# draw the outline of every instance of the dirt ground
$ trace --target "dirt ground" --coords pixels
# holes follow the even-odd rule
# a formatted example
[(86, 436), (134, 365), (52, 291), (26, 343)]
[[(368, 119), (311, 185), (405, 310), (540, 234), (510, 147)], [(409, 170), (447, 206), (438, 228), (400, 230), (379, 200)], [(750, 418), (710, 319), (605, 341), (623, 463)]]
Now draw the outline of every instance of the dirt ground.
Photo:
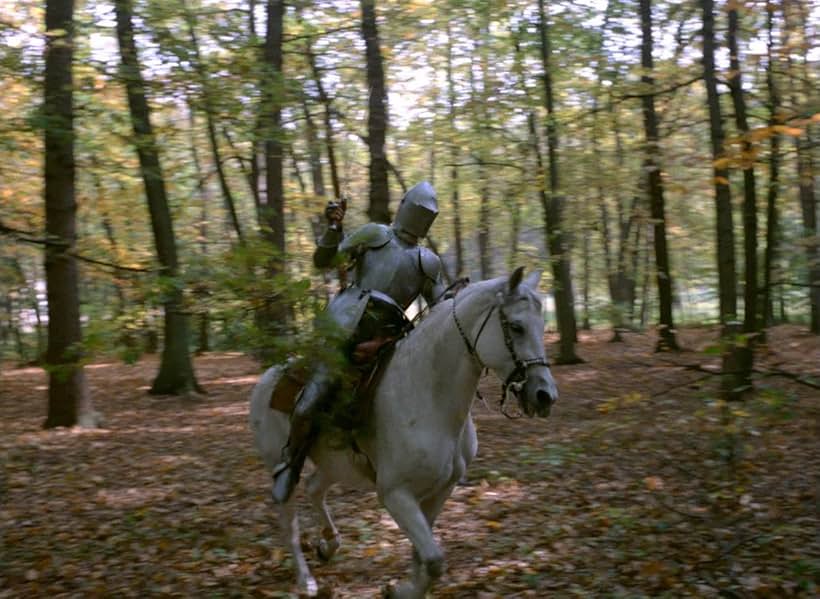
[[(713, 343), (714, 329), (681, 330), (680, 338), (689, 351), (679, 354), (653, 354), (653, 336), (628, 333), (626, 344), (609, 344), (607, 332), (582, 333), (579, 351), (587, 363), (553, 368), (562, 395), (549, 420), (508, 419), (497, 412), (498, 383), (489, 377), (481, 382), (487, 404), (475, 403), (480, 449), (466, 485), (456, 488), (435, 529), (447, 556), (447, 570), (431, 595), (438, 597), (763, 597), (818, 596), (820, 579), (820, 390), (781, 374), (788, 371), (820, 382), (820, 341), (794, 326), (776, 328), (758, 357), (757, 396), (731, 406), (717, 400), (718, 377), (707, 372), (718, 358), (703, 350)], [(269, 495), (269, 480), (253, 449), (247, 419), (249, 393), (259, 374), (258, 364), (238, 354), (211, 354), (196, 359), (196, 370), (209, 395), (201, 398), (157, 398), (146, 394), (158, 364), (150, 358), (131, 366), (106, 361), (88, 366), (87, 372), (96, 408), (105, 415), (105, 429), (40, 431), (46, 410), (46, 377), (41, 369), (3, 367), (0, 385), (0, 597), (246, 597), (289, 597), (294, 591), (290, 559), (279, 545)], [(330, 504), (344, 540), (338, 555), (325, 565), (310, 557), (317, 582), (336, 597), (373, 597), (406, 571), (411, 548), (373, 495), (342, 489), (331, 491)], [(318, 534), (307, 509), (302, 518), (306, 544)]]

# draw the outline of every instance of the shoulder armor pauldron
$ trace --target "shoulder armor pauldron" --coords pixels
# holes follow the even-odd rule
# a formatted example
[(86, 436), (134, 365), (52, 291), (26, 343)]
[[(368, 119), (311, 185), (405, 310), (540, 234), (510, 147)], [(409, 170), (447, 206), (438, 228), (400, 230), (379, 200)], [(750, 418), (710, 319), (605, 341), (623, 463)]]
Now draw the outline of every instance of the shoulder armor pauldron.
[(368, 223), (357, 229), (343, 240), (338, 250), (343, 252), (358, 249), (373, 249), (381, 247), (387, 244), (391, 239), (393, 234), (388, 226), (378, 223)]
[(441, 261), (438, 255), (426, 247), (419, 247), (419, 264), (421, 270), (425, 276), (434, 281), (438, 280), (441, 270)]

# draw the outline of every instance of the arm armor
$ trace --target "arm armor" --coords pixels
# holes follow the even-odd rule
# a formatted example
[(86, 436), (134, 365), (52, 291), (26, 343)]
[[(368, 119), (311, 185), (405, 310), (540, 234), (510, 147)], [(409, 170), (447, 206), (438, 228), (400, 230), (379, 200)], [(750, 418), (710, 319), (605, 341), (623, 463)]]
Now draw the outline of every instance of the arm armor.
[(313, 255), (314, 265), (319, 268), (326, 268), (332, 266), (340, 243), (343, 241), (344, 236), (341, 230), (336, 230), (328, 228), (322, 236), (317, 241), (317, 247)]
[(426, 279), (421, 293), (430, 307), (440, 300), (445, 290), (441, 277), (442, 265), (439, 256), (430, 250), (424, 247), (419, 247), (419, 266)]

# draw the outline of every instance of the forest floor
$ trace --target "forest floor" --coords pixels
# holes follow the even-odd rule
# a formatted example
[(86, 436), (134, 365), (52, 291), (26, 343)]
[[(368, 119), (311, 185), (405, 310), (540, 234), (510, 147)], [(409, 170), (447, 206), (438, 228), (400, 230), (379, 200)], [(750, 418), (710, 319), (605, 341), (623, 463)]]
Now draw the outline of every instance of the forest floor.
[[(435, 527), (447, 557), (447, 570), (433, 592), (435, 597), (641, 597), (645, 596), (750, 597), (818, 596), (820, 577), (820, 391), (782, 375), (757, 375), (757, 397), (731, 406), (715, 400), (719, 379), (707, 371), (719, 358), (703, 350), (714, 343), (715, 329), (681, 330), (684, 354), (654, 354), (652, 336), (628, 333), (625, 344), (608, 344), (606, 332), (582, 333), (579, 351), (587, 363), (553, 368), (562, 395), (549, 420), (507, 419), (497, 412), (498, 384), (488, 377), (481, 384), (489, 406), (477, 403), (474, 410), (480, 446), (466, 486), (457, 487)], [(197, 398), (156, 398), (146, 393), (157, 366), (155, 358), (130, 366), (112, 362), (90, 364), (87, 373), (97, 409), (105, 415), (105, 429), (40, 431), (46, 410), (46, 377), (41, 369), (3, 367), (0, 383), (0, 597), (145, 597), (286, 597), (295, 592), (289, 556), (278, 545), (267, 476), (253, 449), (247, 422), (249, 393), (259, 374), (258, 364), (238, 354), (211, 354), (196, 359), (196, 370), (209, 395)], [(309, 557), (317, 581), (339, 597), (375, 597), (386, 583), (404, 577), (410, 546), (371, 494), (332, 489), (329, 500), (344, 542), (339, 552), (327, 565)], [(758, 352), (758, 367), (766, 373), (783, 370), (820, 380), (820, 340), (792, 326), (774, 328), (768, 348)], [(311, 513), (303, 510), (303, 531), (306, 540), (317, 536)]]

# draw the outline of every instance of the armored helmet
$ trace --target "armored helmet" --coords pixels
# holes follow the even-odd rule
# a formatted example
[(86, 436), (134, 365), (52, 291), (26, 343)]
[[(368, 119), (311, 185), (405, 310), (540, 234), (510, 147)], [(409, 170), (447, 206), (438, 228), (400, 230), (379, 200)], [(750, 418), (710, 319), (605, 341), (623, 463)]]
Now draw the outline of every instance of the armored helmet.
[(436, 193), (430, 182), (423, 181), (408, 190), (402, 199), (395, 217), (393, 226), (396, 230), (408, 233), (418, 238), (422, 238), (426, 236), (438, 213)]

